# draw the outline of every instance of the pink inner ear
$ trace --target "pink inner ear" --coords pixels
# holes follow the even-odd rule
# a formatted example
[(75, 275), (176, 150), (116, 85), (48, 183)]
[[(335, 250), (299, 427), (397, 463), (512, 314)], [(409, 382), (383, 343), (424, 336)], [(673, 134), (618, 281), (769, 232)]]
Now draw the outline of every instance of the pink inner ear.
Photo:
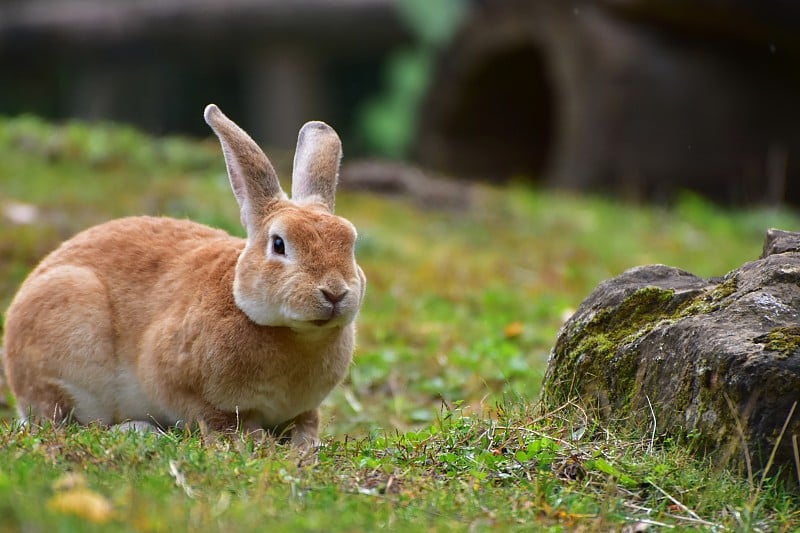
[(226, 142), (223, 150), (225, 157), (226, 165), (230, 182), (233, 192), (240, 207), (240, 209), (244, 209), (245, 204), (247, 197), (246, 185), (242, 174), (242, 170), (235, 155), (229, 149)]
[(240, 220), (243, 226), (248, 233), (250, 232), (252, 221), (250, 220), (251, 214), (245, 180), (242, 169), (235, 154), (232, 153), (227, 143), (221, 139), (221, 144), (223, 148), (223, 153), (225, 157), (226, 166), (230, 184), (240, 210)]

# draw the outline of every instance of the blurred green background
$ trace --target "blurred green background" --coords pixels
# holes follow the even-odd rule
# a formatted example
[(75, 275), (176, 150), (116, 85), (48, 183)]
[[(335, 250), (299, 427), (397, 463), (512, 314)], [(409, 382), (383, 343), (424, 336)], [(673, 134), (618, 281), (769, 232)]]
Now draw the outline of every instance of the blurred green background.
[(329, 400), (327, 427), (334, 433), (392, 427), (403, 429), (428, 423), (443, 403), (483, 407), (510, 395), (535, 400), (550, 348), (563, 321), (599, 282), (638, 264), (667, 263), (704, 276), (719, 276), (758, 256), (766, 228), (796, 229), (797, 103), (784, 95), (797, 81), (797, 8), (777, 2), (717, 4), (703, 1), (671, 11), (660, 1), (574, 3), (504, 1), (234, 2), (52, 2), (40, 0), (0, 4), (0, 195), (0, 305), (4, 309), (26, 274), (45, 253), (81, 229), (110, 218), (144, 213), (192, 218), (242, 235), (219, 148), (201, 118), (204, 104), (214, 101), (260, 141), (284, 178), (289, 175), (294, 138), (301, 122), (321, 117), (342, 134), (345, 152), (338, 211), (359, 227), (358, 257), (369, 279), (356, 360), (348, 380)]

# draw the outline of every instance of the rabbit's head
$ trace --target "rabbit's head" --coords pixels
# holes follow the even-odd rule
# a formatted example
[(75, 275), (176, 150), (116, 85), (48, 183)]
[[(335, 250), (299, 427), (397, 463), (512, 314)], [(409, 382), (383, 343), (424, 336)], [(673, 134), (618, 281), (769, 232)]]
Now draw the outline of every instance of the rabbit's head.
[(268, 158), (253, 140), (213, 104), (205, 109), (205, 119), (217, 135), (221, 143), (232, 188), (240, 208), (241, 219), (247, 233), (246, 245), (237, 262), (233, 291), (237, 306), (255, 323), (266, 326), (283, 326), (298, 330), (321, 329), (345, 326), (354, 320), (362, 303), (366, 282), (363, 272), (356, 263), (354, 253), (356, 230), (350, 222), (334, 214), (335, 193), (341, 156), (341, 141), (331, 126), (321, 122), (307, 122), (299, 132), (292, 177), (292, 200), (288, 199)]

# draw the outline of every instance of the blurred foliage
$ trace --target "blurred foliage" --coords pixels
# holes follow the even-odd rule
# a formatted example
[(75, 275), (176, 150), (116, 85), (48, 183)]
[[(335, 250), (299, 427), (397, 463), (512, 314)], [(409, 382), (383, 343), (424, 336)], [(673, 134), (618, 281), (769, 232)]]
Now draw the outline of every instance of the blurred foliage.
[(391, 55), (385, 66), (385, 87), (382, 93), (367, 102), (361, 110), (360, 122), (364, 145), (376, 154), (399, 159), (406, 154), (415, 130), (419, 104), (430, 79), (437, 53), (451, 38), (466, 13), (468, 3), (464, 0), (440, 0), (433, 2), (426, 0), (399, 0), (398, 5), (401, 15), (414, 35), (415, 42), (412, 46), (404, 47)]
[[(550, 347), (563, 320), (599, 282), (636, 265), (654, 263), (672, 264), (703, 276), (722, 275), (759, 255), (765, 230), (771, 226), (796, 229), (800, 221), (793, 212), (760, 209), (732, 212), (688, 194), (671, 209), (628, 205), (597, 197), (578, 197), (517, 186), (506, 189), (475, 187), (473, 209), (458, 211), (425, 210), (401, 199), (340, 191), (336, 210), (359, 228), (358, 258), (368, 277), (367, 297), (360, 319), (358, 351), (349, 379), (326, 401), (327, 432), (361, 434), (373, 428), (413, 428), (433, 418), (443, 402), (480, 408), (510, 395), (536, 399)], [(72, 123), (55, 126), (30, 117), (0, 121), (0, 307), (4, 309), (26, 274), (43, 255), (80, 229), (113, 217), (141, 214), (187, 217), (242, 235), (238, 211), (228, 183), (218, 143), (213, 138), (200, 144), (177, 138), (152, 139), (126, 127)], [(33, 207), (36, 216), (27, 223), (13, 223), (7, 212), (13, 204)], [(270, 153), (281, 175), (287, 176), (288, 155)]]

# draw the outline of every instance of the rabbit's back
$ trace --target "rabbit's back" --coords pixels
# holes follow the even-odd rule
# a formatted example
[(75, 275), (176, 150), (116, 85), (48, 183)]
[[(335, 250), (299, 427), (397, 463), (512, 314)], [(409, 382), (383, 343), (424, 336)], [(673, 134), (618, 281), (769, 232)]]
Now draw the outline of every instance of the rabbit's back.
[[(25, 282), (9, 309), (8, 315), (12, 325), (17, 314), (36, 315), (26, 295), (27, 286), (43, 286), (51, 296), (54, 291), (65, 291), (62, 297), (69, 301), (82, 292), (81, 283), (99, 283), (103, 289), (95, 294), (104, 300), (114, 326), (115, 357), (125, 359), (134, 355), (125, 352), (138, 348), (143, 331), (168, 309), (204, 291), (219, 301), (230, 300), (234, 266), (244, 242), (221, 231), (187, 220), (145, 216), (117, 219), (85, 230), (64, 243), (41, 262)], [(80, 274), (70, 282), (69, 270)]]
[(5, 366), (24, 418), (30, 413), (47, 417), (66, 417), (69, 413), (41, 412), (57, 404), (82, 421), (96, 420), (111, 423), (126, 419), (155, 419), (169, 424), (175, 416), (160, 402), (149, 402), (151, 396), (140, 378), (143, 351), (147, 350), (147, 333), (157, 321), (171, 321), (177, 306), (184, 305), (202, 289), (223, 300), (230, 299), (233, 266), (243, 243), (225, 233), (190, 221), (151, 217), (132, 217), (112, 221), (86, 230), (65, 242), (42, 261), (23, 284), (8, 310), (5, 327)]
[(139, 216), (116, 219), (87, 229), (66, 241), (43, 260), (31, 274), (31, 278), (42, 274), (52, 268), (69, 264), (88, 267), (109, 280), (123, 285), (129, 283), (135, 285), (154, 283), (168, 266), (173, 265), (188, 253), (213, 243), (217, 247), (225, 241), (240, 251), (244, 241), (232, 237), (225, 232), (192, 221), (162, 217)]

